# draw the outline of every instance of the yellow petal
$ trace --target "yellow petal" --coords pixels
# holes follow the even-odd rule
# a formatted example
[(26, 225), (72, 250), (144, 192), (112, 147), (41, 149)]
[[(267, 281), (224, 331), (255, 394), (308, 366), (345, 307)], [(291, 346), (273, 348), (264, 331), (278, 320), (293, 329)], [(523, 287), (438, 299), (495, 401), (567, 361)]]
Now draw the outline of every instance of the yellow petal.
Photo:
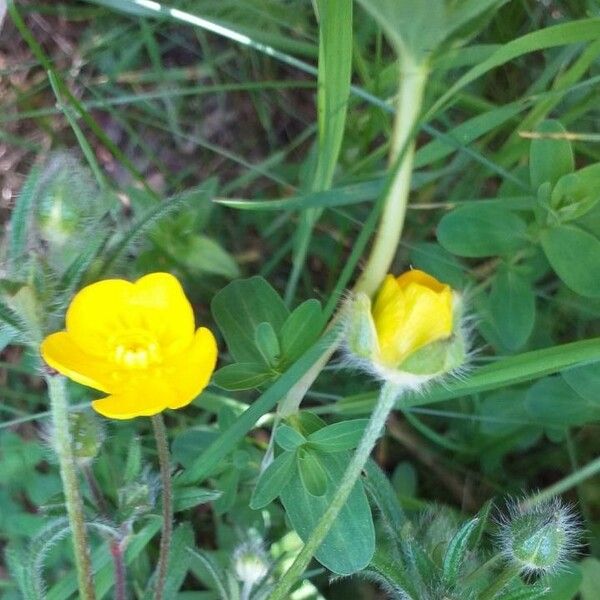
[(400, 287), (405, 288), (411, 283), (415, 283), (428, 288), (436, 292), (442, 292), (446, 289), (449, 289), (447, 285), (440, 282), (437, 279), (421, 270), (416, 269), (412, 269), (397, 277), (397, 281)]
[(141, 416), (151, 416), (157, 414), (168, 407), (174, 400), (174, 394), (165, 381), (156, 378), (138, 379), (129, 389), (92, 402), (92, 408), (97, 412), (106, 417), (120, 420), (129, 419)]
[(206, 387), (215, 368), (217, 359), (217, 346), (215, 338), (211, 331), (206, 328), (199, 328), (196, 333), (192, 347), (183, 355), (173, 371), (173, 375), (169, 377), (169, 385), (174, 390), (176, 401), (169, 403), (169, 408), (174, 409), (180, 408), (190, 403)]
[(111, 377), (111, 365), (87, 353), (74, 343), (68, 333), (63, 331), (52, 334), (46, 337), (41, 344), (40, 351), (45, 362), (51, 367), (60, 373), (79, 383), (107, 393), (110, 391)]
[(66, 319), (67, 330), (77, 344), (90, 353), (103, 358), (114, 352), (114, 339), (121, 332), (136, 331), (152, 334), (160, 345), (163, 352), (166, 356), (177, 354), (192, 343), (194, 332), (194, 318), (192, 308), (176, 278), (166, 273), (154, 273), (143, 277), (134, 283), (116, 279), (100, 281), (84, 288), (75, 296), (67, 312)]
[(412, 270), (396, 278), (390, 275), (385, 278), (374, 305), (373, 316), (377, 331), (381, 357), (384, 363), (390, 366), (397, 366), (413, 352), (435, 341), (446, 338), (451, 335), (453, 326), (452, 303), (452, 292), (449, 286), (443, 284), (422, 271)]

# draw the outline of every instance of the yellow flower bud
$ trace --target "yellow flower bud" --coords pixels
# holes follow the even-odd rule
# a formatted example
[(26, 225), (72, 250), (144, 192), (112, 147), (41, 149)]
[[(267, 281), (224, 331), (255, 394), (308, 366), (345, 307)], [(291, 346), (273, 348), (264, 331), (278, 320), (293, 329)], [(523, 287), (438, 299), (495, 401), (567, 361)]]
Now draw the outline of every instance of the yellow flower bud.
[(419, 270), (411, 270), (397, 277), (387, 275), (373, 302), (364, 294), (357, 294), (352, 300), (346, 336), (347, 346), (354, 357), (366, 367), (382, 378), (412, 387), (417, 386), (433, 377), (447, 373), (460, 366), (465, 360), (465, 341), (459, 326), (460, 318), (460, 298), (448, 285)]

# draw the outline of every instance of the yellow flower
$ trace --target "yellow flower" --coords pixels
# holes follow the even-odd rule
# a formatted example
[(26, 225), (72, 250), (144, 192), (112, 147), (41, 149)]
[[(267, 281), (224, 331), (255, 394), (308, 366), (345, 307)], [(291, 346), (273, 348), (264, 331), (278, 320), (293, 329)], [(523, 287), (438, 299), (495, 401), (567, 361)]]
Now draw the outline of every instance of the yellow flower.
[(387, 275), (377, 295), (372, 311), (379, 347), (381, 362), (387, 366), (394, 367), (399, 365), (412, 353), (429, 344), (449, 337), (453, 330), (453, 301), (451, 288), (420, 270), (411, 270), (397, 277)]
[(411, 270), (399, 276), (387, 275), (373, 302), (364, 293), (358, 293), (351, 302), (346, 332), (346, 345), (353, 360), (376, 376), (405, 387), (415, 389), (433, 378), (450, 372), (462, 366), (466, 357), (466, 342), (460, 326), (460, 297), (447, 285), (420, 270)]
[(74, 381), (101, 391), (109, 395), (92, 403), (94, 410), (107, 417), (121, 419), (154, 415), (167, 408), (176, 409), (189, 404), (208, 383), (216, 364), (218, 347), (211, 331), (203, 327), (196, 330), (192, 308), (176, 278), (166, 273), (151, 273), (133, 283), (119, 279), (104, 280), (85, 287), (74, 297), (66, 313), (66, 330), (51, 334), (43, 340), (40, 350), (43, 358), (48, 365)]

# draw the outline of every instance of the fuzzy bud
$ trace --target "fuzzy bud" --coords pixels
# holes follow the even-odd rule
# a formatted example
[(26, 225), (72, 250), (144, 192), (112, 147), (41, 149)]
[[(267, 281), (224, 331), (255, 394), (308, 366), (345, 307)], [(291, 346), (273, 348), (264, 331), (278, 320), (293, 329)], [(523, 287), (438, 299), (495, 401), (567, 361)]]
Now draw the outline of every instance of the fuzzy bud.
[(255, 534), (248, 540), (239, 545), (234, 551), (233, 562), (234, 571), (236, 578), (246, 586), (251, 587), (257, 584), (266, 576), (269, 571), (269, 561), (260, 538)]
[(346, 325), (346, 347), (353, 362), (380, 378), (410, 389), (416, 389), (432, 379), (454, 371), (462, 366), (466, 358), (466, 340), (461, 325), (462, 304), (459, 294), (422, 271), (411, 270), (398, 277), (390, 275), (386, 277), (373, 302), (363, 293), (356, 294), (349, 302)]
[(503, 518), (500, 524), (500, 540), (503, 552), (507, 560), (519, 567), (522, 573), (539, 575), (560, 569), (578, 546), (578, 539), (581, 533), (578, 518), (571, 508), (558, 499), (541, 503), (533, 507), (528, 507), (518, 503), (512, 503), (508, 510), (508, 516)]
[(84, 464), (93, 460), (97, 455), (101, 447), (104, 440), (104, 432), (101, 424), (94, 414), (90, 410), (72, 411), (69, 416), (72, 439), (73, 450), (75, 458), (79, 463)]

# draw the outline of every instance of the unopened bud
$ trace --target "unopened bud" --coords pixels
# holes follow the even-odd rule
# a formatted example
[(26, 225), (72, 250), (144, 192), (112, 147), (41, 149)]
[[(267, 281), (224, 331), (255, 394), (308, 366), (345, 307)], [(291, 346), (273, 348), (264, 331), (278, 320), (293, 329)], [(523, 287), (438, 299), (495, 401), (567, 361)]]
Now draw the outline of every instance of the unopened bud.
[(578, 540), (581, 532), (578, 519), (572, 508), (566, 505), (558, 498), (532, 507), (517, 503), (510, 504), (508, 515), (502, 519), (500, 537), (503, 552), (506, 558), (527, 574), (541, 574), (555, 571), (560, 569), (578, 546)]
[(432, 379), (454, 371), (463, 365), (467, 357), (466, 341), (462, 325), (462, 303), (459, 295), (449, 287), (422, 271), (412, 270), (398, 277), (387, 275), (373, 303), (364, 293), (357, 293), (351, 300), (347, 309), (346, 332), (346, 345), (351, 361), (380, 378), (414, 390)]
[(244, 542), (236, 548), (234, 552), (233, 563), (235, 575), (238, 580), (247, 586), (251, 587), (257, 584), (266, 576), (269, 571), (269, 561), (261, 540), (257, 535), (253, 535), (250, 540)]
[(81, 463), (85, 463), (93, 460), (98, 454), (104, 439), (104, 434), (102, 426), (100, 422), (90, 410), (72, 411), (69, 416), (70, 422), (70, 428), (72, 439), (73, 452), (76, 460)]

